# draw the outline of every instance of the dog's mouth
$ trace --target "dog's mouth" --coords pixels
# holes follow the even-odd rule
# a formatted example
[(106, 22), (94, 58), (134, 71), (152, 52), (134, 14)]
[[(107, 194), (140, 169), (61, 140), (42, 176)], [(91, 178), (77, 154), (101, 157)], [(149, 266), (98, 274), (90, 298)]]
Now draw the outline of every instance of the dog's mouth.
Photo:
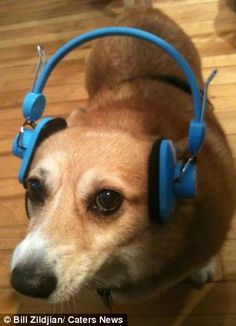
[(59, 283), (58, 279), (52, 271), (45, 272), (36, 271), (37, 269), (35, 265), (34, 267), (28, 268), (23, 267), (21, 268), (17, 267), (12, 270), (11, 279), (11, 283), (14, 289), (20, 293), (26, 296), (35, 298), (46, 299), (50, 303), (56, 304), (69, 301), (73, 298), (77, 297), (79, 298), (81, 292), (93, 292), (98, 295), (105, 305), (111, 310), (113, 303), (112, 294), (115, 289), (108, 282), (104, 280), (100, 277), (96, 275), (89, 280), (80, 285), (75, 288), (70, 288), (70, 284), (65, 284), (61, 287)]
[[(35, 251), (33, 255), (31, 251), (24, 252), (25, 241), (29, 242), (29, 236), (17, 247), (13, 257), (12, 264), (11, 283), (14, 289), (26, 296), (36, 298), (46, 299), (50, 303), (58, 303), (67, 302), (76, 297), (79, 299), (81, 293), (92, 292), (100, 296), (105, 305), (110, 309), (112, 305), (112, 293), (121, 286), (125, 279), (127, 280), (126, 269), (124, 265), (115, 256), (112, 260), (109, 258), (97, 259), (94, 257), (81, 257), (76, 262), (76, 258), (72, 264), (72, 259), (64, 259), (68, 255), (70, 251), (62, 252), (60, 257), (53, 254), (53, 258)], [(83, 260), (88, 262), (82, 266)], [(24, 254), (26, 254), (27, 259), (25, 259)], [(22, 256), (18, 256), (21, 252)]]
[(81, 291), (85, 290), (93, 291), (104, 297), (104, 293), (110, 291), (110, 286), (100, 278), (95, 276), (90, 278), (84, 277), (86, 280), (80, 282), (75, 286), (76, 281), (71, 279), (70, 281), (63, 281), (59, 278), (55, 274), (52, 269), (48, 269), (41, 264), (41, 266), (35, 262), (34, 262), (23, 265), (20, 265), (13, 268), (11, 275), (11, 281), (12, 287), (20, 293), (28, 297), (46, 299), (52, 303), (58, 303), (71, 300), (69, 299), (80, 293)]
[[(77, 256), (73, 256), (73, 249), (69, 247), (51, 252), (46, 254), (46, 244), (42, 245), (43, 242), (41, 238), (41, 248), (39, 251), (39, 240), (29, 234), (16, 249), (13, 255), (12, 263), (11, 282), (13, 288), (23, 295), (35, 298), (47, 299), (50, 303), (57, 303), (69, 301), (71, 297), (77, 296), (82, 291), (87, 289), (98, 293), (102, 298), (108, 292), (111, 287), (106, 278), (97, 275), (97, 271), (102, 264), (106, 259), (103, 257), (97, 258), (93, 255), (86, 254)], [(37, 242), (37, 251), (34, 247)], [(29, 248), (28, 244), (32, 244)]]

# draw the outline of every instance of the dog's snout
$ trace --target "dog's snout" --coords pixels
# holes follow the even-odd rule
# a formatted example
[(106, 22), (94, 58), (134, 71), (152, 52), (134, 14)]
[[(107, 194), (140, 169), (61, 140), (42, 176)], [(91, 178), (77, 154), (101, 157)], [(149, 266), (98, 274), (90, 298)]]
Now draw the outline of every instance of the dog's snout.
[(12, 270), (11, 279), (11, 283), (14, 288), (19, 292), (23, 294), (31, 297), (44, 298), (48, 298), (55, 289), (57, 284), (57, 279), (55, 275), (54, 275), (52, 271), (48, 271), (44, 268), (40, 268), (36, 263), (32, 265), (28, 265), (16, 267)]

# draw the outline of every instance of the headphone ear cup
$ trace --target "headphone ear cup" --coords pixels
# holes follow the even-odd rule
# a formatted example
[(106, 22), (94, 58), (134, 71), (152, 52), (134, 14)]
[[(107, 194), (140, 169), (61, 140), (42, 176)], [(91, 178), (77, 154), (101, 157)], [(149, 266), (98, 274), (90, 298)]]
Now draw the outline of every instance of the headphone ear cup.
[(160, 184), (159, 177), (159, 172), (160, 150), (161, 144), (163, 140), (164, 139), (160, 139), (156, 140), (152, 147), (149, 159), (148, 181), (148, 194), (149, 214), (150, 218), (154, 221), (158, 223), (162, 223), (159, 212), (160, 211), (159, 202), (160, 197), (159, 196), (159, 187), (160, 189), (159, 182)]
[(24, 128), (24, 132), (17, 135), (14, 141), (12, 151), (16, 155), (22, 159), (22, 163), (20, 169), (18, 178), (21, 183), (24, 183), (28, 173), (31, 164), (36, 150), (41, 143), (50, 136), (55, 133), (67, 127), (66, 121), (61, 118), (44, 118), (39, 122), (37, 126), (33, 129)]
[(170, 221), (172, 215), (173, 215), (176, 202), (176, 197), (174, 191), (175, 168), (176, 164), (176, 158), (175, 149), (173, 144), (171, 140), (165, 139), (158, 139), (154, 144), (152, 148), (149, 163), (149, 179), (148, 183), (149, 193), (148, 197), (149, 203), (149, 213), (151, 218), (155, 221), (161, 224), (164, 224)]
[(173, 215), (176, 204), (175, 183), (175, 177), (176, 179), (175, 173), (177, 164), (176, 157), (176, 151), (173, 142), (170, 140), (166, 139), (161, 142), (160, 148), (160, 152), (159, 157), (160, 155), (159, 166), (159, 212), (160, 218), (163, 223), (168, 223)]

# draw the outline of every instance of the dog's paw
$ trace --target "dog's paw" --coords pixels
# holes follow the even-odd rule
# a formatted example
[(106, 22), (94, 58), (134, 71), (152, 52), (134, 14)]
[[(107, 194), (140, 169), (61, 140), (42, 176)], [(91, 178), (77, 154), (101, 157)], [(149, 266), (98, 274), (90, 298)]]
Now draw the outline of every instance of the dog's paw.
[(195, 272), (190, 275), (190, 279), (192, 283), (195, 288), (200, 288), (207, 282), (212, 281), (215, 271), (215, 265), (214, 260), (210, 260), (210, 262), (205, 266)]

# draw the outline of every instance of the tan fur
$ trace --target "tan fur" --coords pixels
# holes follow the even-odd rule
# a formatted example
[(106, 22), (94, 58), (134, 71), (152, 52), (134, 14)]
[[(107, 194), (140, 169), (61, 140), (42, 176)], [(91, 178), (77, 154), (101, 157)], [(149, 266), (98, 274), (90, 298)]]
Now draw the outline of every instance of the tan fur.
[(153, 2), (153, 0), (138, 0), (140, 1), (134, 0), (123, 0), (124, 6), (129, 7), (131, 7), (135, 5), (136, 4), (141, 4), (147, 6), (152, 6)]
[[(174, 140), (182, 154), (188, 131), (188, 125), (193, 115), (192, 99), (190, 95), (169, 84), (150, 79), (150, 75), (168, 74), (183, 77), (175, 62), (162, 51), (147, 43), (131, 38), (114, 37), (100, 40), (91, 52), (86, 69), (86, 83), (90, 98), (89, 107), (85, 110), (75, 110), (68, 120), (70, 128), (52, 136), (41, 145), (37, 152), (29, 176), (40, 175), (41, 167), (49, 170), (43, 177), (46, 181), (50, 174), (50, 184), (44, 209), (36, 210), (31, 219), (29, 233), (40, 232), (47, 240), (47, 260), (49, 265), (54, 258), (55, 262), (54, 270), (59, 280), (57, 289), (50, 299), (55, 302), (65, 299), (87, 284), (96, 288), (101, 281), (106, 287), (112, 287), (114, 297), (125, 298), (158, 294), (203, 266), (220, 250), (229, 228), (234, 209), (235, 189), (235, 177), (233, 160), (224, 135), (210, 108), (207, 112), (207, 133), (206, 142), (198, 159), (198, 196), (193, 200), (183, 200), (178, 203), (172, 222), (164, 226), (153, 223), (148, 216), (147, 199), (147, 173), (149, 156), (154, 139), (165, 137)], [(175, 23), (158, 10), (141, 8), (132, 8), (117, 19), (116, 25), (125, 25), (139, 27), (157, 34), (173, 44), (186, 58), (192, 66), (201, 87), (202, 83), (200, 60), (196, 50), (191, 41)], [(106, 217), (97, 216), (87, 210), (87, 199), (90, 194), (107, 187), (119, 190), (124, 196), (125, 200), (120, 209), (114, 216)], [(49, 158), (52, 163), (47, 163)]]

